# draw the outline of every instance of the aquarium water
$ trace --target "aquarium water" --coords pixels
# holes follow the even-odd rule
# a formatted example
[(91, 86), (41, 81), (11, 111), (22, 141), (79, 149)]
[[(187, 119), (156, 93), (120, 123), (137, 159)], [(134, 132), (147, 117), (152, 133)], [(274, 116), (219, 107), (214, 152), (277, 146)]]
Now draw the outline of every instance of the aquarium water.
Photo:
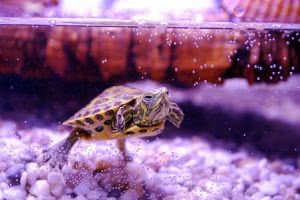
[[(155, 200), (230, 200), (254, 199), (261, 200), (300, 200), (300, 78), (298, 74), (300, 70), (300, 25), (283, 23), (217, 22), (206, 22), (77, 18), (30, 18), (2, 17), (0, 21), (0, 200), (67, 200), (71, 199), (82, 200), (88, 199)], [(120, 151), (121, 137), (111, 134), (108, 140), (98, 137), (87, 139), (95, 132), (110, 129), (114, 120), (118, 117), (117, 123), (121, 123), (123, 115), (115, 116), (122, 102), (122, 109), (130, 108), (125, 116), (127, 136), (125, 140), (126, 157)], [(60, 153), (50, 151), (71, 135), (72, 128), (62, 123), (74, 115), (72, 125), (80, 136), (67, 154), (62, 148)], [(155, 114), (161, 114), (154, 119), (162, 119), (164, 127), (155, 124), (142, 124), (136, 136), (129, 130), (138, 117), (151, 118)], [(185, 115), (179, 129), (172, 125), (180, 114), (178, 110), (169, 115), (169, 102), (176, 103)], [(63, 154), (66, 161), (59, 167), (43, 157), (47, 151), (59, 162)], [(140, 137), (144, 132), (162, 131), (150, 137)], [(117, 85), (125, 86), (118, 90), (102, 91)], [(88, 103), (99, 94), (98, 102)], [(83, 135), (75, 127), (85, 130)], [(127, 88), (137, 88), (137, 93)], [(86, 132), (92, 126), (94, 132)], [(157, 93), (168, 90), (167, 98), (165, 93)], [(103, 118), (108, 119), (98, 126)], [(158, 112), (167, 108), (168, 112)], [(106, 108), (105, 114), (100, 112)]]

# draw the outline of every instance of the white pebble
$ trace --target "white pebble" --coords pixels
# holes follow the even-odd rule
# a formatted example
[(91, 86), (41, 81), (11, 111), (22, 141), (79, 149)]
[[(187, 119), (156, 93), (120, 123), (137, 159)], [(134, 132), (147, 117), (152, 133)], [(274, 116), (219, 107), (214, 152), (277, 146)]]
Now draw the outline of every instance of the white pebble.
[(3, 195), (4, 199), (9, 200), (25, 199), (26, 195), (26, 192), (19, 186), (15, 186), (7, 188), (3, 191)]
[[(196, 193), (188, 192), (190, 193), (185, 192), (183, 193), (179, 193), (175, 195), (171, 195), (163, 199), (166, 200), (179, 200), (184, 199), (191, 200), (195, 200), (199, 199), (204, 200), (208, 200), (207, 196), (206, 195), (204, 191), (203, 194), (202, 194), (198, 192), (196, 197), (195, 194)], [(156, 197), (155, 199), (157, 199)]]
[(246, 194), (250, 196), (251, 196), (258, 192), (259, 190), (256, 186), (252, 185), (246, 190)]
[(58, 172), (50, 172), (47, 177), (47, 179), (51, 189), (51, 192), (55, 197), (59, 197), (63, 194), (64, 190), (64, 184), (65, 186), (64, 178), (62, 174)]
[(243, 192), (245, 187), (243, 186), (245, 185), (239, 184), (237, 185), (235, 185), (231, 192), (231, 194), (232, 200), (238, 200), (242, 199), (240, 200), (244, 199), (244, 192)]
[(284, 200), (284, 197), (280, 195), (277, 195), (273, 197), (272, 200)]
[(105, 192), (97, 190), (93, 190), (91, 191), (87, 194), (87, 198), (90, 200), (92, 200), (105, 199), (107, 195), (106, 194)]
[(296, 184), (295, 183), (298, 178), (296, 178), (292, 175), (278, 175), (275, 180), (274, 178), (273, 181), (277, 180), (276, 181), (276, 182), (281, 183), (281, 184), (287, 186), (285, 187), (290, 187), (294, 184), (292, 183)]
[(74, 198), (72, 198), (68, 195), (64, 195), (58, 200), (72, 200)]
[(8, 152), (8, 149), (5, 149), (1, 148), (0, 161), (7, 162), (5, 161), (9, 160), (10, 156)]
[(5, 172), (0, 172), (0, 189), (1, 187), (1, 182), (7, 182), (7, 178)]
[(142, 163), (138, 164), (133, 162), (129, 162), (126, 166), (128, 168), (126, 168), (128, 172), (128, 173), (132, 173), (133, 175), (134, 176), (129, 176), (129, 181), (135, 182), (139, 181), (142, 177), (145, 177), (145, 172), (146, 174), (145, 168), (146, 167), (141, 164)]
[(28, 172), (27, 175), (27, 183), (32, 186), (36, 181), (38, 177), (38, 174), (32, 171), (33, 172)]
[(49, 172), (49, 166), (48, 165), (44, 165), (38, 168), (38, 178), (41, 179), (47, 179), (47, 176)]
[(6, 162), (4, 162), (0, 161), (0, 171), (5, 171), (7, 168), (8, 167)]
[(65, 189), (64, 190), (66, 195), (69, 195), (73, 193), (73, 189), (70, 187), (65, 187)]
[(51, 186), (57, 184), (64, 184), (64, 178), (62, 174), (58, 172), (50, 172), (47, 177), (48, 181)]
[(244, 199), (244, 195), (243, 192), (238, 191), (234, 191), (233, 193), (232, 191), (231, 198), (233, 200), (243, 200)]
[(139, 197), (138, 193), (136, 191), (132, 190), (127, 190), (120, 198), (120, 200), (137, 200)]
[(22, 188), (25, 188), (27, 183), (27, 178), (28, 176), (26, 171), (24, 171), (21, 176), (20, 183), (20, 184)]
[(80, 195), (76, 197), (75, 200), (86, 200), (86, 198), (82, 195)]
[(269, 181), (264, 181), (266, 182), (262, 182), (258, 184), (258, 189), (259, 187), (260, 192), (266, 195), (274, 195), (278, 193), (279, 192), (279, 188), (277, 184), (274, 183)]
[(190, 192), (194, 195), (192, 196), (195, 196), (202, 200), (208, 200), (210, 198), (210, 194), (207, 192), (203, 190), (197, 189), (195, 189)]
[[(294, 187), (299, 188), (300, 188), (300, 180), (299, 175), (295, 180), (294, 178), (293, 185)], [(300, 165), (300, 162), (299, 163)]]
[(271, 197), (267, 196), (262, 198), (260, 199), (262, 200), (271, 200)]
[(56, 200), (56, 198), (52, 196), (39, 196), (38, 195), (37, 200)]
[(90, 189), (88, 183), (85, 181), (81, 181), (83, 182), (79, 182), (81, 183), (77, 185), (74, 189), (74, 193), (78, 195), (84, 195), (90, 192)]
[(27, 200), (36, 200), (36, 198), (34, 196), (30, 195), (28, 195), (26, 199)]
[(231, 183), (227, 182), (220, 182), (218, 183), (214, 181), (209, 180), (204, 182), (204, 186), (206, 190), (207, 191), (212, 194), (215, 194), (217, 196), (228, 196), (232, 189), (232, 187)]
[(34, 185), (31, 187), (30, 192), (32, 194), (36, 196), (46, 196), (50, 194), (50, 188), (48, 182), (45, 180), (40, 180), (36, 181)]
[(217, 153), (216, 151), (213, 159), (215, 163), (214, 164), (214, 165), (219, 164), (220, 166), (225, 165), (229, 165), (230, 161), (231, 163), (230, 155), (229, 157), (228, 153), (221, 151), (217, 151)]
[(38, 177), (39, 173), (38, 165), (35, 163), (29, 163), (29, 165), (28, 163), (26, 167), (27, 171), (26, 169), (27, 173), (27, 181), (29, 185), (33, 185), (36, 181)]
[(262, 193), (260, 192), (258, 192), (256, 193), (253, 195), (252, 195), (250, 199), (253, 200), (261, 200), (263, 198), (268, 197), (266, 196)]
[(63, 195), (64, 189), (64, 187), (60, 185), (53, 187), (51, 187), (51, 191), (52, 195), (56, 196), (54, 197), (59, 197)]
[(4, 190), (5, 189), (9, 187), (7, 183), (5, 182), (1, 182), (0, 185), (0, 189)]
[(38, 164), (36, 163), (30, 162), (32, 163), (28, 163), (26, 166), (26, 170), (29, 171), (33, 170), (38, 169)]

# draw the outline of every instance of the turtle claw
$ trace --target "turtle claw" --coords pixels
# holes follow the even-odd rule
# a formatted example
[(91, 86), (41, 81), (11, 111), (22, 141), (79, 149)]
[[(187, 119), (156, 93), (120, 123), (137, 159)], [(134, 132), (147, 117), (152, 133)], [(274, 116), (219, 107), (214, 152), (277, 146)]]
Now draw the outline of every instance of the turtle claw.
[(41, 157), (41, 163), (42, 165), (47, 164), (52, 168), (59, 167), (57, 168), (62, 169), (65, 164), (67, 163), (69, 150), (70, 150), (68, 143), (65, 141), (61, 142), (63, 143), (58, 143), (58, 144), (54, 146), (49, 148), (50, 149), (43, 150)]
[(48, 163), (51, 168), (59, 167), (57, 168), (61, 169), (67, 162), (67, 155), (64, 154), (59, 152), (60, 151), (54, 151), (52, 148), (51, 150), (44, 152), (42, 163), (44, 163), (44, 164)]

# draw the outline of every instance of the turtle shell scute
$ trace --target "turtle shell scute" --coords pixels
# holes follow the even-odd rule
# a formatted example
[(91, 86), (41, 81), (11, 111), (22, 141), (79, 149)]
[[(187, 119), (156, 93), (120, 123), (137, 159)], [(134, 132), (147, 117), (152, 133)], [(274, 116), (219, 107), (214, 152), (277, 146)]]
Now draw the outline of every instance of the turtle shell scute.
[(76, 113), (70, 118), (64, 122), (65, 125), (69, 125), (74, 127), (74, 121), (78, 120), (89, 121), (86, 119), (93, 118), (99, 118), (99, 116), (106, 116), (113, 117), (118, 107), (122, 106), (123, 105), (130, 104), (137, 98), (144, 93), (143, 92), (143, 91), (138, 89), (125, 86), (114, 86), (105, 90), (100, 94), (97, 96), (88, 104)]

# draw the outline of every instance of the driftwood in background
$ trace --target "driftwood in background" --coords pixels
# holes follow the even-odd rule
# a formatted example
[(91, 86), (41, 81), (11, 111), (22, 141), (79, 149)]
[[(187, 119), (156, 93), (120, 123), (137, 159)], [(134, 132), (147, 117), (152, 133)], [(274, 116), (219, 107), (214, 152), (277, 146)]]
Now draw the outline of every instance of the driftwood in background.
[(242, 21), (259, 22), (271, 22), (300, 23), (300, 4), (298, 0), (254, 0), (256, 1), (250, 0), (221, 0), (221, 6), (230, 17), (234, 20)]
[[(300, 71), (299, 48), (299, 32), (272, 31), (212, 30), (182, 29), (110, 28), (87, 27), (29, 26), (1, 26), (0, 33), (0, 74), (14, 74), (20, 77), (41, 79), (59, 77), (64, 80), (95, 81), (109, 82), (113, 83), (148, 78), (159, 81), (165, 81), (190, 86), (196, 85), (201, 82), (222, 83), (224, 79), (235, 77), (245, 77), (249, 83), (264, 82), (272, 83), (287, 79), (290, 75)], [(235, 0), (220, 0), (216, 8), (195, 13), (202, 17), (204, 21), (222, 21), (285, 22), (297, 23), (300, 19), (300, 4), (296, 1), (276, 0), (272, 1), (266, 0), (258, 0), (253, 3), (249, 0), (245, 1)], [(55, 16), (59, 16), (59, 11), (62, 1), (38, 1), (26, 0), (27, 3), (38, 3), (44, 5), (39, 11), (38, 16), (43, 16), (47, 13), (47, 9), (51, 9)], [(110, 18), (117, 17), (122, 19), (124, 10), (115, 11), (114, 8), (119, 1), (111, 1), (111, 6), (106, 10)], [(13, 1), (3, 1), (2, 4), (17, 8), (24, 7), (24, 12), (19, 13), (20, 16), (31, 15), (26, 10), (24, 4), (18, 4), (18, 0)], [(141, 12), (137, 7), (128, 14), (132, 16)], [(173, 19), (171, 13), (163, 13), (168, 18)], [(99, 17), (108, 17), (103, 13), (99, 13)], [(68, 15), (64, 17), (73, 17)]]
[(5, 26), (0, 29), (0, 74), (16, 74), (21, 77), (30, 78), (43, 78), (60, 77), (66, 80), (107, 81), (123, 81), (148, 78), (159, 81), (175, 82), (184, 85), (194, 85), (200, 82), (222, 83), (224, 78), (239, 77), (246, 77), (250, 83), (259, 82), (275, 82), (286, 79), (290, 74), (295, 73), (299, 70), (299, 33), (294, 32), (266, 31), (214, 30), (181, 29), (177, 30), (171, 29), (151, 29), (139, 28), (134, 29), (124, 28), (52, 27), (42, 26), (38, 27), (32, 26)]
[(249, 83), (265, 82), (270, 83), (275, 83), (286, 79), (290, 76), (300, 71), (300, 64), (298, 56), (300, 52), (299, 32), (283, 32), (275, 31), (271, 32), (266, 31), (262, 32), (255, 32), (245, 33), (245, 39), (244, 44), (240, 47), (232, 58), (233, 62), (232, 66), (226, 73), (225, 77), (246, 77)]

